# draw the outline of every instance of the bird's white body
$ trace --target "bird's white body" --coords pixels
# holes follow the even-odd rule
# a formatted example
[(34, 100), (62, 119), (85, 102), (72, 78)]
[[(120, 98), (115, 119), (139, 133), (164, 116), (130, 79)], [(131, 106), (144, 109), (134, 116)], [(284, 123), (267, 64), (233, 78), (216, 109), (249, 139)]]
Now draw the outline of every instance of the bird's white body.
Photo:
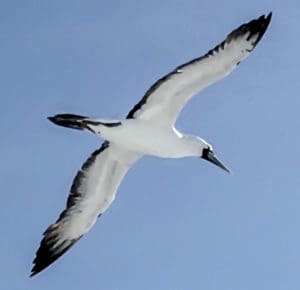
[(174, 125), (179, 114), (184, 105), (199, 91), (214, 82), (224, 77), (234, 70), (239, 63), (250, 54), (265, 32), (271, 20), (271, 13), (267, 16), (263, 16), (242, 25), (230, 33), (224, 41), (204, 55), (179, 66), (168, 74), (161, 78), (148, 89), (143, 97), (130, 111), (125, 119), (117, 120), (99, 119), (71, 114), (60, 114), (48, 118), (55, 124), (75, 129), (86, 130), (98, 135), (105, 139), (101, 147), (97, 150), (87, 159), (78, 172), (72, 184), (66, 206), (55, 223), (51, 224), (45, 232), (35, 258), (32, 273), (34, 275), (41, 271), (57, 259), (87, 232), (97, 219), (108, 207), (114, 199), (118, 187), (129, 168), (140, 158), (144, 155), (152, 155), (160, 157), (176, 158), (190, 156), (197, 156), (209, 161), (223, 169), (229, 171), (214, 155), (211, 145), (199, 137), (181, 134), (175, 129)]
[[(114, 127), (107, 127), (104, 125), (96, 125), (98, 126), (89, 125), (95, 132), (105, 140), (109, 140), (111, 144), (121, 144), (123, 149), (143, 155), (150, 155), (167, 158), (176, 158), (192, 156), (196, 156), (201, 157), (203, 146), (208, 144), (206, 142), (198, 137), (182, 134), (175, 129), (175, 127), (163, 123), (147, 120), (125, 119), (118, 121), (123, 125)], [(110, 121), (101, 119), (101, 122), (105, 123), (109, 123)]]

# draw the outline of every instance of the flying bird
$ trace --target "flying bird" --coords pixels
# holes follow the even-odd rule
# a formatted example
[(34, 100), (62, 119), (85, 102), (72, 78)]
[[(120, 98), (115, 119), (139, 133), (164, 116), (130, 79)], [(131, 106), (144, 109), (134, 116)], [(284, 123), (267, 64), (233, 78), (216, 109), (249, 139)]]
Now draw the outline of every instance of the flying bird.
[(47, 267), (60, 257), (92, 227), (98, 218), (110, 205), (114, 200), (117, 188), (128, 170), (134, 163), (144, 155), (152, 155), (165, 158), (177, 158), (191, 156), (200, 157), (214, 164), (228, 172), (230, 171), (216, 156), (211, 145), (202, 138), (181, 133), (175, 128), (174, 124), (180, 112), (189, 99), (202, 89), (232, 72), (240, 62), (250, 54), (264, 34), (271, 20), (272, 13), (269, 13), (240, 26), (229, 34), (225, 40), (204, 55), (179, 66), (153, 84), (138, 103), (130, 110), (126, 118), (120, 119), (105, 119), (93, 118), (72, 114), (59, 114), (47, 118), (57, 125), (90, 132), (100, 136), (105, 140), (100, 148), (93, 152), (84, 163), (74, 179), (70, 191), (65, 208), (54, 223), (49, 226), (44, 233), (39, 247), (34, 258), (31, 276), (35, 275)]

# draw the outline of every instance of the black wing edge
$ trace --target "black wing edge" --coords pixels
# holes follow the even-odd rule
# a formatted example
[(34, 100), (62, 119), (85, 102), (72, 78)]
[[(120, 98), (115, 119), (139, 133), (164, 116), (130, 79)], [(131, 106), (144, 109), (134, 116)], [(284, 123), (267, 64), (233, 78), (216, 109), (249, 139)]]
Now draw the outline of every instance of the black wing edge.
[(260, 40), (264, 34), (267, 29), (272, 17), (272, 11), (267, 15), (262, 15), (258, 18), (251, 21), (247, 23), (243, 24), (229, 34), (224, 41), (209, 51), (204, 55), (200, 57), (191, 60), (179, 66), (172, 71), (168, 74), (164, 76), (154, 83), (146, 92), (142, 98), (129, 112), (126, 118), (131, 119), (135, 118), (135, 114), (147, 101), (150, 95), (156, 90), (160, 87), (160, 85), (166, 81), (175, 74), (181, 73), (181, 69), (189, 65), (197, 62), (211, 55), (215, 52), (219, 52), (219, 49), (224, 49), (225, 44), (238, 37), (248, 32), (250, 32), (249, 36), (248, 36), (247, 40), (250, 40), (252, 36), (258, 33), (259, 35), (255, 42), (252, 50), (253, 50), (256, 45)]
[(46, 268), (50, 265), (60, 257), (78, 241), (82, 236), (77, 237), (79, 238), (68, 240), (60, 240), (59, 236), (62, 229), (61, 224), (61, 220), (68, 217), (71, 208), (76, 206), (76, 201), (82, 194), (78, 189), (84, 177), (84, 171), (88, 170), (95, 160), (98, 155), (110, 146), (108, 141), (104, 141), (99, 149), (93, 152), (91, 155), (84, 163), (74, 179), (73, 183), (71, 187), (70, 193), (67, 200), (66, 207), (60, 215), (56, 222), (50, 225), (43, 234), (43, 238), (41, 241), (35, 257), (33, 261), (33, 265), (30, 276), (31, 278)]
[(248, 42), (255, 34), (258, 34), (258, 37), (253, 44), (253, 48), (255, 47), (265, 33), (268, 27), (272, 17), (272, 12), (271, 12), (267, 15), (262, 15), (258, 18), (251, 21), (240, 26), (229, 34), (226, 39), (225, 42), (229, 42), (233, 39), (237, 38), (242, 35), (244, 35), (248, 32), (250, 32), (247, 38)]
[(57, 222), (46, 228), (48, 229), (44, 232), (44, 236), (41, 242), (35, 258), (33, 261), (33, 266), (30, 277), (34, 276), (46, 268), (55, 261), (61, 256), (77, 242), (81, 237), (81, 235), (79, 238), (70, 240), (64, 240), (57, 244), (59, 240), (59, 234), (60, 226), (59, 222)]

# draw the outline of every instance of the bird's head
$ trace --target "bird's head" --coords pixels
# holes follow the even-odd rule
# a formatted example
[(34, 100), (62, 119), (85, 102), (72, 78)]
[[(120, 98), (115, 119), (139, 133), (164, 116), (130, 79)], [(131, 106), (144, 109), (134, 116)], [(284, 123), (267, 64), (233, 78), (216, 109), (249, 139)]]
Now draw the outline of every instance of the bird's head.
[(230, 173), (230, 171), (217, 157), (214, 153), (214, 152), (211, 145), (210, 145), (205, 142), (206, 143), (203, 147), (202, 150), (202, 154), (201, 158), (202, 158), (216, 165), (227, 172)]
[(217, 157), (214, 153), (212, 146), (207, 142), (203, 139), (197, 136), (189, 135), (182, 135), (183, 139), (184, 139), (188, 149), (188, 150), (193, 153), (187, 156), (193, 156), (200, 157), (216, 165), (227, 172), (230, 173), (230, 171)]

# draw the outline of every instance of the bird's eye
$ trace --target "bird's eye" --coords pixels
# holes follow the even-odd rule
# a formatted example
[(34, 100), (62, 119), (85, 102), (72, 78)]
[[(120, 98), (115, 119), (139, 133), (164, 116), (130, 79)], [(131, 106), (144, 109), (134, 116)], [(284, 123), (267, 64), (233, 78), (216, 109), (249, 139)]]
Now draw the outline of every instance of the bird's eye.
[(206, 147), (208, 148), (204, 148), (202, 152), (202, 158), (207, 159), (210, 152), (211, 153), (212, 152), (212, 148), (210, 147)]

